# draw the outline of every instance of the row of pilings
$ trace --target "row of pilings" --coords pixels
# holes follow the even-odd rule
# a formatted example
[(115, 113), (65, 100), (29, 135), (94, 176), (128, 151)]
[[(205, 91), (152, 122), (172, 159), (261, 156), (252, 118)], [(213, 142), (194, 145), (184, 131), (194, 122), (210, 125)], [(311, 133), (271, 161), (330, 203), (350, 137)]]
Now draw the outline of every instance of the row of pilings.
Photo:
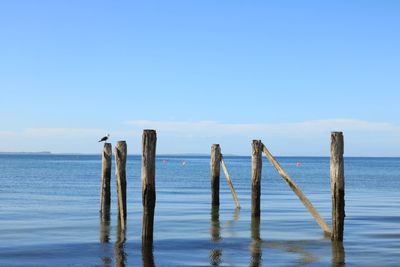
[[(251, 203), (251, 215), (253, 221), (259, 221), (261, 214), (261, 188), (262, 166), (262, 152), (267, 158), (304, 205), (309, 211), (324, 232), (326, 234), (331, 236), (332, 241), (343, 241), (345, 211), (344, 190), (344, 162), (343, 158), (344, 150), (343, 132), (331, 132), (331, 139), (330, 176), (332, 200), (332, 230), (328, 225), (314, 207), (311, 202), (300, 189), (299, 187), (281, 166), (275, 158), (271, 154), (261, 140), (252, 140), (252, 151), (251, 160), (252, 164), (251, 179), (252, 186)], [(215, 143), (211, 148), (210, 170), (211, 174), (211, 200), (212, 206), (219, 206), (220, 170), (220, 165), (222, 157), (220, 145)]]
[[(285, 171), (271, 154), (261, 140), (253, 140), (251, 160), (252, 164), (251, 181), (252, 185), (251, 206), (252, 238), (260, 240), (259, 228), (261, 213), (261, 192), (262, 158), (263, 152), (285, 181), (299, 198), (326, 234), (331, 236), (332, 241), (343, 241), (344, 220), (345, 214), (344, 207), (344, 163), (343, 159), (344, 145), (342, 132), (332, 132), (331, 137), (330, 175), (332, 199), (332, 230), (326, 223), (290, 176)], [(155, 130), (144, 130), (142, 138), (142, 159), (141, 170), (143, 215), (142, 228), (142, 252), (143, 256), (152, 254), (154, 219), (156, 200), (155, 165), (157, 135)], [(125, 232), (127, 215), (126, 192), (126, 172), (127, 146), (125, 141), (118, 141), (115, 147), (116, 174), (118, 217), (118, 228), (121, 230), (116, 247), (122, 246), (125, 241)], [(238, 200), (221, 153), (221, 148), (217, 143), (211, 146), (210, 162), (211, 182), (211, 196), (212, 212), (214, 218), (219, 211), (220, 168), (222, 164), (237, 207), (240, 208)], [(110, 143), (105, 143), (102, 155), (102, 172), (100, 196), (100, 214), (102, 221), (109, 222), (110, 218), (110, 190), (112, 149)], [(153, 258), (145, 256), (147, 260)]]
[[(143, 218), (142, 229), (142, 246), (143, 254), (151, 254), (153, 241), (153, 236), (154, 214), (156, 199), (155, 174), (156, 141), (157, 141), (156, 131), (152, 130), (144, 130), (142, 138), (142, 160), (141, 169)], [(126, 190), (127, 186), (126, 177), (127, 145), (125, 141), (117, 141), (115, 148), (115, 169), (117, 192), (118, 226), (117, 246), (122, 246), (125, 241), (125, 235), (127, 215)], [(112, 151), (110, 143), (105, 143), (102, 155), (102, 171), (100, 193), (100, 217), (103, 224), (109, 224), (110, 219), (111, 189), (111, 165)]]

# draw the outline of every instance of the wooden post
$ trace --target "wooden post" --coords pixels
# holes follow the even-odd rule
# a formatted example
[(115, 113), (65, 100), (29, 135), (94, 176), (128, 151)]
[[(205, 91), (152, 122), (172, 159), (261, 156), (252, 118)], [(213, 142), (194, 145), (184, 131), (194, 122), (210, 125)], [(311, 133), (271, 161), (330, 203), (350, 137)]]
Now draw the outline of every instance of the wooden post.
[(260, 206), (261, 188), (261, 184), (262, 162), (262, 144), (261, 140), (253, 140), (252, 143), (252, 195), (251, 212), (252, 216), (256, 217), (260, 217)]
[(344, 172), (344, 162), (343, 158), (344, 148), (343, 136), (342, 132), (331, 132), (331, 148), (330, 171), (331, 184), (332, 202), (332, 232), (331, 239), (335, 241), (342, 241), (343, 239), (344, 224), (345, 212), (345, 202), (344, 195), (345, 197)]
[(312, 204), (300, 189), (298, 186), (285, 171), (276, 160), (264, 145), (262, 145), (263, 147), (263, 151), (268, 159), (273, 165), (281, 176), (287, 183), (294, 192), (299, 198), (303, 204), (309, 211), (319, 225), (326, 234), (330, 235), (331, 231), (329, 227), (324, 220), (317, 211)]
[(219, 206), (220, 203), (219, 198), (220, 177), (220, 169), (221, 153), (219, 144), (213, 144), (211, 148), (211, 157), (210, 161), (211, 175), (211, 184), (212, 206)]
[(122, 229), (124, 230), (126, 225), (126, 218), (127, 214), (126, 203), (126, 166), (127, 150), (127, 146), (125, 141), (118, 141), (115, 148), (116, 170), (117, 189), (118, 201), (119, 221), (120, 219)]
[(102, 174), (101, 179), (100, 200), (100, 212), (104, 215), (105, 211), (110, 209), (111, 197), (110, 185), (111, 175), (111, 157), (112, 151), (111, 144), (109, 143), (105, 143), (103, 148), (102, 157)]
[(155, 130), (144, 130), (142, 138), (142, 169), (141, 173), (142, 185), (142, 198), (143, 210), (142, 233), (142, 246), (149, 246), (153, 241), (153, 232), (154, 216), (154, 212), (156, 201), (155, 171), (156, 142), (157, 139)]
[(233, 197), (236, 205), (236, 207), (240, 209), (240, 205), (234, 188), (233, 185), (232, 181), (229, 174), (223, 158), (223, 156), (221, 153), (221, 162), (222, 168), (226, 178), (231, 191)]

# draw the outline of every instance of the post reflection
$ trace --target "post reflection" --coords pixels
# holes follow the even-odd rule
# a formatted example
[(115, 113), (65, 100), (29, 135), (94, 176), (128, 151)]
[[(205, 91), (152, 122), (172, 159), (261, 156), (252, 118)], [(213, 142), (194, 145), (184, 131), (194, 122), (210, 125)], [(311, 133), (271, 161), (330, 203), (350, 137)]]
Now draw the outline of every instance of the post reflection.
[[(211, 239), (213, 242), (217, 242), (221, 240), (220, 230), (219, 211), (219, 206), (212, 206), (211, 212), (210, 231)], [(219, 266), (221, 263), (222, 249), (218, 248), (215, 248), (210, 250), (210, 255), (209, 257), (210, 261), (210, 265), (215, 266)]]
[(345, 266), (345, 252), (343, 242), (337, 241), (332, 241), (332, 267), (336, 267)]
[(126, 254), (124, 250), (124, 248), (126, 237), (125, 231), (121, 225), (121, 221), (118, 219), (117, 233), (116, 234), (117, 239), (115, 243), (114, 249), (115, 259), (115, 266), (120, 267), (125, 267), (126, 259)]
[(261, 218), (252, 216), (251, 221), (251, 233), (252, 241), (250, 249), (251, 249), (251, 253), (250, 266), (252, 267), (256, 267), (261, 266), (262, 258), (262, 242), (260, 236), (260, 219)]
[[(99, 217), (100, 227), (100, 243), (103, 244), (108, 244), (110, 241), (110, 209), (105, 207), (104, 209), (104, 213), (101, 212)], [(103, 256), (105, 257), (102, 257), (102, 265), (106, 267), (111, 266), (111, 258), (107, 256)]]
[(142, 239), (142, 256), (143, 266), (146, 267), (155, 267), (153, 252), (153, 246), (152, 242), (144, 241)]
[(236, 236), (236, 232), (234, 228), (235, 223), (238, 221), (240, 214), (240, 208), (236, 208), (234, 211), (232, 220), (230, 220), (226, 221), (225, 226), (225, 232), (227, 237), (234, 237)]
[(108, 206), (108, 209), (104, 208), (104, 213), (101, 212), (100, 215), (100, 241), (102, 244), (107, 243), (109, 243), (110, 239), (110, 210)]
[(234, 222), (238, 221), (240, 214), (240, 210), (242, 209), (238, 208), (235, 208), (233, 216), (233, 220)]

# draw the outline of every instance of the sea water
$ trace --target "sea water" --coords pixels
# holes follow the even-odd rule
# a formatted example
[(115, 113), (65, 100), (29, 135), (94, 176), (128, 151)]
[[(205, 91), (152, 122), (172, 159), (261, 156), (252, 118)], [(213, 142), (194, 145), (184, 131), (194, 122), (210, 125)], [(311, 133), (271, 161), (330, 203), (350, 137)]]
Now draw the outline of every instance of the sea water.
[[(156, 163), (156, 182), (157, 198), (155, 212), (153, 251), (142, 250), (141, 243), (142, 212), (140, 171), (142, 159), (138, 156), (129, 156), (127, 162), (127, 228), (123, 233), (118, 226), (117, 219), (115, 175), (112, 174), (112, 202), (110, 222), (101, 221), (99, 215), (99, 198), (101, 167), (101, 157), (96, 155), (8, 155), (2, 154), (0, 160), (0, 266), (338, 266), (400, 266), (400, 158), (345, 158), (346, 214), (343, 244), (334, 244), (324, 234), (297, 197), (267, 161), (263, 161), (262, 178), (261, 218), (259, 222), (251, 219), (251, 157), (224, 157), (241, 205), (241, 210), (236, 209), (230, 190), (222, 172), (220, 184), (220, 210), (211, 208), (209, 157), (195, 156), (158, 156)], [(329, 170), (329, 157), (278, 157), (278, 160), (330, 225), (331, 219), (331, 200)]]

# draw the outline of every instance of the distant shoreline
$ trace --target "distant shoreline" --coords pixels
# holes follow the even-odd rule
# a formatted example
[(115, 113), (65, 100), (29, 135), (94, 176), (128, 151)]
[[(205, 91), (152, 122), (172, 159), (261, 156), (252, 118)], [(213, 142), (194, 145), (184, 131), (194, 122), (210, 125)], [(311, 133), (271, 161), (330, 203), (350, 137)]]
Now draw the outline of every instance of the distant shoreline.
[(53, 154), (51, 152), (47, 151), (42, 151), (40, 152), (0, 152), (0, 154), (13, 155), (44, 155), (42, 154), (47, 155)]
[[(94, 153), (55, 153), (48, 151), (43, 151), (39, 152), (0, 152), (0, 155), (41, 155), (62, 156), (101, 156), (100, 154)], [(168, 153), (166, 154), (158, 154), (156, 158), (169, 157), (189, 158), (202, 157), (208, 157), (211, 155), (204, 153), (186, 153), (178, 154), (180, 153), (172, 154)], [(316, 156), (294, 155), (286, 155), (282, 156), (278, 155), (277, 158), (328, 158), (331, 156)], [(400, 158), (400, 156), (343, 156), (346, 158)], [(226, 154), (225, 157), (251, 157), (251, 155)], [(140, 154), (128, 154), (128, 156), (140, 157)]]

